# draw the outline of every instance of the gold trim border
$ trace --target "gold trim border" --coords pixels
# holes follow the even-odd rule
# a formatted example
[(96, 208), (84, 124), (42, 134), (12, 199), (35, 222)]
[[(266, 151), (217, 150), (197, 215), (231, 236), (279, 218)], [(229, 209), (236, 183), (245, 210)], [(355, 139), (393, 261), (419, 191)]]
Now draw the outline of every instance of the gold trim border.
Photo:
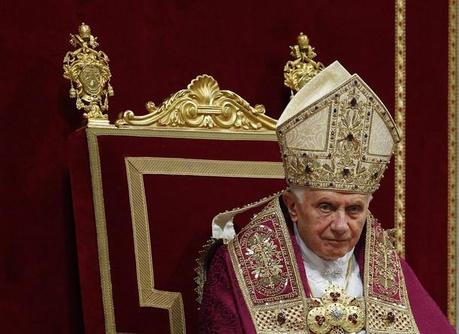
[(406, 146), (405, 132), (406, 126), (406, 37), (406, 31), (405, 27), (406, 21), (406, 0), (396, 0), (395, 3), (395, 121), (400, 133), (401, 141), (396, 145), (395, 156), (395, 188), (394, 211), (395, 228), (397, 232), (396, 237), (396, 244), (397, 252), (403, 257), (405, 257), (405, 216), (406, 188), (405, 184)]
[(457, 227), (457, 135), (457, 53), (457, 0), (449, 0), (448, 40), (448, 223), (447, 227), (448, 233), (448, 266), (448, 290), (447, 295), (448, 297), (447, 310), (448, 319), (453, 326), (456, 326), (457, 277), (456, 259), (457, 257), (457, 243), (456, 239)]
[(149, 307), (165, 309), (169, 312), (169, 320), (170, 332), (176, 334), (185, 333), (185, 315), (182, 294), (178, 292), (163, 291), (155, 289), (151, 246), (147, 204), (142, 171), (142, 166), (136, 166), (136, 159), (125, 158), (125, 162), (128, 182), (130, 205), (134, 244), (134, 250), (136, 263), (137, 283), (140, 307)]
[[(285, 252), (288, 257), (285, 261), (285, 264), (289, 264), (292, 268), (292, 285), (296, 285), (298, 292), (297, 296), (288, 301), (282, 300), (278, 302), (267, 302), (263, 304), (256, 305), (250, 295), (249, 289), (253, 283), (248, 281), (243, 272), (243, 265), (239, 260), (239, 256), (243, 249), (239, 242), (239, 238), (235, 237), (228, 245), (228, 252), (230, 256), (233, 269), (236, 274), (237, 281), (250, 314), (253, 323), (257, 333), (264, 334), (278, 333), (281, 332), (286, 333), (285, 328), (281, 329), (274, 328), (270, 330), (260, 328), (260, 322), (258, 318), (266, 317), (272, 311), (278, 313), (284, 309), (298, 307), (302, 307), (302, 311), (307, 310), (307, 300), (298, 266), (293, 264), (297, 262), (292, 243), (282, 210), (277, 199), (272, 200), (249, 223), (244, 230), (247, 231), (247, 227), (253, 228), (258, 222), (262, 221), (267, 217), (273, 216), (277, 218), (275, 225), (278, 224), (278, 234), (285, 240)], [(304, 327), (300, 330), (293, 330), (287, 332), (289, 333), (309, 333), (306, 318), (302, 318)], [(276, 251), (282, 254), (281, 250)], [(283, 248), (282, 243), (279, 247)]]
[[(457, 58), (457, 0), (449, 0), (448, 45), (448, 211), (447, 234), (448, 246), (447, 307), (448, 319), (452, 325), (456, 326), (457, 302), (457, 279), (456, 275), (457, 241), (457, 156)], [(406, 21), (406, 0), (395, 0), (395, 106), (395, 120), (401, 135), (401, 141), (397, 146), (395, 156), (395, 226), (397, 230), (396, 246), (399, 254), (405, 257), (405, 211), (406, 189), (405, 185), (406, 147), (405, 132), (406, 124), (406, 31), (405, 27)]]
[(179, 292), (160, 291), (154, 288), (154, 273), (148, 215), (148, 210), (143, 175), (188, 175), (199, 176), (280, 179), (284, 179), (282, 162), (213, 160), (169, 158), (159, 157), (126, 157), (125, 161), (128, 183), (135, 253), (139, 302), (141, 307), (150, 307), (168, 309), (170, 328), (172, 334), (185, 333), (185, 315), (182, 296)]
[(159, 157), (126, 157), (126, 167), (136, 169), (143, 174), (158, 175), (204, 176), (223, 177), (229, 177), (275, 179), (284, 179), (284, 171), (282, 162), (260, 161), (216, 160), (160, 157)]
[(277, 141), (277, 137), (274, 131), (247, 132), (226, 130), (214, 130), (188, 129), (158, 128), (152, 129), (147, 127), (137, 126), (124, 126), (118, 129), (114, 124), (106, 127), (86, 129), (96, 136), (101, 136), (105, 135), (110, 136), (150, 137), (184, 139), (222, 140), (235, 141)]
[(92, 187), (97, 241), (99, 267), (100, 273), (102, 298), (105, 326), (105, 333), (110, 334), (116, 334), (115, 316), (111, 281), (109, 253), (108, 238), (106, 226), (106, 220), (103, 193), (102, 175), (98, 144), (96, 131), (87, 128), (86, 132), (88, 144)]
[[(247, 132), (247, 133), (231, 131), (210, 131), (190, 130), (156, 129), (153, 131), (150, 129), (138, 127), (134, 129), (129, 127), (119, 128), (111, 125), (103, 128), (86, 128), (86, 133), (88, 144), (92, 189), (97, 239), (98, 257), (100, 274), (102, 298), (105, 328), (105, 333), (110, 334), (117, 334), (111, 279), (108, 239), (106, 224), (106, 220), (102, 179), (102, 172), (99, 151), (98, 136), (116, 136), (149, 137), (207, 140), (213, 139), (235, 141), (233, 140), (248, 141), (278, 141), (274, 131), (258, 132)], [(175, 322), (182, 315), (175, 310), (181, 310), (180, 301), (177, 305), (177, 300), (174, 300), (175, 304), (171, 305), (173, 309), (171, 320)], [(161, 295), (168, 301), (170, 301), (170, 295)], [(148, 304), (152, 297), (147, 295), (145, 299)]]

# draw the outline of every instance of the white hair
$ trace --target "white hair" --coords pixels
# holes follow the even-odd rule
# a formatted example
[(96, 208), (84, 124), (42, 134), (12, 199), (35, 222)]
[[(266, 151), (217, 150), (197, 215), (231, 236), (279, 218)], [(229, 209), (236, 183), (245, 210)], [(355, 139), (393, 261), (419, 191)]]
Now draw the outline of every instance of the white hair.
[(294, 196), (297, 201), (302, 204), (304, 202), (305, 198), (305, 193), (308, 188), (304, 186), (290, 186), (288, 189)]
[[(294, 185), (288, 187), (288, 191), (290, 191), (294, 196), (297, 201), (301, 204), (303, 204), (305, 199), (305, 192), (310, 188), (306, 186), (302, 186)], [(370, 193), (369, 193), (367, 194), (366, 194), (369, 201), (371, 201), (373, 197), (374, 196)]]

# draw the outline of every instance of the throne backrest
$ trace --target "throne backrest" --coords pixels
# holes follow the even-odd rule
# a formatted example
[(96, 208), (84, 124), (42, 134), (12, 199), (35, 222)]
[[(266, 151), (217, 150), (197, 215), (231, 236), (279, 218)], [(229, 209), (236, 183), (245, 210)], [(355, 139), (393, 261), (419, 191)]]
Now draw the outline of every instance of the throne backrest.
[(79, 130), (72, 136), (70, 161), (85, 328), (88, 333), (175, 333), (196, 333), (198, 308), (195, 291), (195, 270), (200, 248), (210, 238), (212, 218), (221, 211), (250, 202), (282, 189), (284, 176), (274, 129), (275, 120), (265, 115), (263, 106), (258, 105), (254, 107), (234, 92), (220, 89), (216, 80), (209, 76), (202, 75), (193, 80), (188, 87), (173, 94), (157, 107), (151, 102), (147, 104), (148, 114), (139, 117), (129, 110), (113, 125), (89, 127)]
[[(96, 49), (98, 44), (87, 26), (82, 23), (79, 35), (72, 35), (72, 45), (80, 48), (67, 54), (64, 60), (64, 76), (72, 81), (70, 95), (77, 98), (77, 108), (85, 110), (88, 126), (74, 133), (70, 141), (70, 164), (84, 321), (86, 333), (174, 333), (195, 332), (197, 328), (197, 307), (194, 279), (200, 248), (211, 236), (211, 220), (217, 213), (252, 202), (280, 190), (285, 186), (283, 171), (274, 129), (276, 121), (266, 115), (262, 105), (251, 106), (248, 102), (232, 91), (220, 89), (216, 80), (207, 75), (198, 76), (187, 87), (173, 94), (158, 107), (152, 102), (147, 103), (148, 114), (139, 116), (128, 110), (112, 125), (104, 113), (108, 108), (108, 99), (114, 92), (111, 86), (107, 55)], [(284, 69), (285, 84), (292, 89), (292, 94), (324, 66), (308, 58), (311, 48), (306, 37), (300, 33), (297, 46), (291, 47), (294, 60), (288, 61)]]

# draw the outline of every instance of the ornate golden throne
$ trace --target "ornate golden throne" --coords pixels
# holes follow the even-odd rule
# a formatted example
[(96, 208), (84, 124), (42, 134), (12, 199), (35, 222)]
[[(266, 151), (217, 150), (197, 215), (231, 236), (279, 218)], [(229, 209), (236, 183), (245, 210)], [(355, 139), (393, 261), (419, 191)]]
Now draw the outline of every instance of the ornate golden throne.
[[(70, 139), (70, 164), (85, 331), (91, 333), (196, 333), (198, 325), (199, 292), (205, 276), (205, 258), (200, 250), (212, 234), (211, 225), (214, 216), (235, 206), (249, 203), (285, 188), (284, 175), (275, 132), (275, 120), (267, 116), (262, 105), (252, 106), (235, 92), (220, 89), (216, 80), (208, 75), (200, 75), (191, 81), (186, 88), (175, 92), (158, 106), (151, 102), (146, 102), (147, 114), (139, 116), (129, 110), (120, 115), (114, 124), (110, 123), (105, 112), (108, 108), (108, 97), (115, 93), (109, 82), (111, 75), (106, 54), (96, 50), (98, 44), (87, 25), (81, 24), (79, 34), (71, 35), (71, 43), (77, 49), (68, 53), (64, 59), (64, 76), (71, 81), (70, 97), (76, 98), (76, 108), (84, 110), (87, 126), (75, 132)], [(313, 59), (316, 55), (306, 36), (300, 33), (298, 44), (291, 47), (292, 60), (284, 67), (285, 84), (295, 93), (324, 66)], [(234, 221), (236, 232), (244, 220)]]
[(195, 290), (196, 262), (201, 247), (211, 235), (211, 221), (216, 214), (235, 205), (250, 202), (284, 188), (282, 167), (274, 131), (275, 120), (267, 116), (262, 105), (252, 106), (237, 94), (229, 90), (221, 90), (216, 80), (209, 75), (199, 75), (187, 87), (173, 94), (158, 106), (148, 101), (146, 115), (138, 116), (127, 110), (114, 124), (110, 124), (104, 111), (108, 108), (108, 96), (113, 94), (113, 88), (109, 85), (110, 75), (107, 56), (96, 49), (89, 27), (81, 25), (79, 34), (72, 37), (76, 51), (69, 52), (64, 61), (64, 76), (72, 81), (71, 96), (77, 98), (77, 107), (84, 110), (88, 122), (87, 126), (75, 132), (69, 140), (70, 164), (85, 331), (91, 333), (193, 333), (197, 331), (198, 307)]

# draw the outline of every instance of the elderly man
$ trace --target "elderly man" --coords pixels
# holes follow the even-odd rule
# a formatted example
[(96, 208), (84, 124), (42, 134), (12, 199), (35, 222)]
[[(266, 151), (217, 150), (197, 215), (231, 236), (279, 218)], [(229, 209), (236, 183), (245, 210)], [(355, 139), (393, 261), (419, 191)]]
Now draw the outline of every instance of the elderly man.
[[(287, 181), (289, 188), (280, 195), (275, 195), (243, 208), (216, 216), (213, 228), (217, 235), (220, 226), (222, 236), (230, 241), (216, 251), (209, 268), (203, 294), (201, 313), (201, 333), (313, 333), (317, 334), (360, 333), (400, 333), (409, 334), (454, 333), (453, 329), (406, 263), (399, 258), (389, 236), (369, 211), (372, 194), (377, 188), (399, 138), (394, 122), (385, 107), (371, 89), (356, 75), (351, 75), (336, 61), (322, 71), (301, 89), (290, 102), (279, 119), (277, 131)], [(262, 204), (266, 204), (236, 236), (232, 230), (232, 218), (235, 214)]]

